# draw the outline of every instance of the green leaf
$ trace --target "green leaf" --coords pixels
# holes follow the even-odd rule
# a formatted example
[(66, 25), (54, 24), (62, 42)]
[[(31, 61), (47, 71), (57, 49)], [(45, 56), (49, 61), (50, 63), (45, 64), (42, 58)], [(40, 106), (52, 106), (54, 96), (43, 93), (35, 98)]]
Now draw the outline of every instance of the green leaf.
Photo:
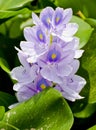
[[(83, 77), (85, 77), (86, 79), (89, 92), (88, 95), (89, 95), (88, 100), (89, 104), (92, 103), (96, 103), (96, 30), (93, 31), (95, 32), (93, 32), (89, 41), (84, 48), (85, 51), (81, 59), (81, 65), (83, 69), (84, 71), (85, 69), (85, 73), (83, 73)], [(86, 76), (86, 74), (88, 74), (87, 78)]]
[(70, 0), (70, 2), (67, 0), (55, 0), (55, 5), (58, 6), (65, 8), (72, 8), (74, 12), (75, 15), (80, 9), (81, 13), (82, 11), (83, 13), (86, 17), (89, 17), (96, 18), (96, 13), (94, 13), (94, 12), (96, 8), (96, 0), (88, 0), (90, 1), (86, 0)]
[(20, 29), (22, 30), (26, 27), (34, 25), (33, 24), (32, 18), (28, 19), (26, 21), (22, 22), (21, 26), (20, 24)]
[[(20, 29), (20, 26), (23, 21), (23, 19), (18, 17), (17, 17), (15, 18), (11, 21), (11, 22), (9, 30), (9, 37), (12, 38), (16, 38), (20, 36), (21, 36), (22, 32)], [(15, 31), (14, 32), (14, 30), (15, 30)]]
[[(59, 130), (57, 129), (64, 130), (70, 130), (71, 127), (73, 123), (73, 116), (71, 111), (67, 103), (62, 96), (61, 93), (56, 90), (52, 88), (47, 88), (49, 89), (46, 89), (42, 92), (34, 96), (30, 99), (27, 101), (20, 104), (9, 111), (7, 112), (6, 113), (3, 119), (3, 122), (6, 122), (14, 126), (19, 128), (20, 129), (28, 129), (35, 128), (39, 130), (41, 129), (48, 130)], [(8, 128), (7, 130), (9, 130)]]
[(39, 7), (44, 8), (48, 6), (50, 6), (55, 8), (56, 7), (51, 0), (38, 0), (39, 6)]
[(9, 74), (10, 72), (9, 66), (6, 60), (2, 58), (0, 58), (0, 66), (5, 72)]
[(87, 118), (91, 116), (96, 110), (96, 104), (87, 104), (89, 105), (85, 105), (87, 106), (81, 111), (77, 113), (74, 113), (74, 116), (78, 118)]
[(91, 25), (91, 26), (96, 28), (96, 19), (90, 18), (86, 18), (85, 21)]
[(15, 97), (16, 96), (13, 96), (7, 93), (0, 91), (0, 106), (4, 106), (6, 110), (8, 110), (8, 106), (16, 102), (17, 101)]
[(90, 128), (86, 130), (96, 130), (96, 125), (95, 125)]
[(88, 42), (84, 47), (83, 49), (85, 50), (83, 55), (80, 60), (80, 62), (81, 64), (77, 74), (81, 76), (85, 79), (87, 83), (86, 84), (82, 90), (80, 94), (80, 95), (84, 97), (84, 99), (80, 100), (75, 101), (77, 102), (71, 103), (71, 108), (75, 116), (79, 118), (79, 117), (81, 118), (85, 118), (90, 116), (95, 112), (96, 106), (95, 107), (96, 101), (96, 82), (95, 84), (96, 80), (96, 73), (95, 75), (96, 67), (96, 41), (95, 34), (96, 36), (96, 31), (95, 29), (92, 33), (92, 34)]
[(0, 27), (0, 34), (6, 35), (6, 29), (5, 24), (1, 24)]
[(14, 9), (22, 7), (29, 2), (32, 2), (34, 0), (8, 0), (6, 3), (4, 0), (0, 0), (0, 10), (3, 10)]
[(0, 23), (1, 23), (7, 20), (7, 19), (17, 15), (26, 14), (27, 12), (28, 17), (31, 12), (29, 9), (25, 8), (17, 11), (8, 11), (0, 10)]
[(5, 112), (5, 108), (2, 106), (0, 106), (0, 122), (2, 120)]
[(71, 22), (77, 23), (79, 26), (78, 33), (77, 31), (76, 36), (80, 38), (80, 44), (79, 48), (82, 48), (88, 41), (90, 37), (93, 30), (93, 29), (90, 25), (80, 18), (79, 18), (75, 16), (73, 16), (71, 20)]
[(4, 122), (0, 121), (0, 130), (8, 130), (6, 129), (11, 130), (21, 130), (12, 125)]

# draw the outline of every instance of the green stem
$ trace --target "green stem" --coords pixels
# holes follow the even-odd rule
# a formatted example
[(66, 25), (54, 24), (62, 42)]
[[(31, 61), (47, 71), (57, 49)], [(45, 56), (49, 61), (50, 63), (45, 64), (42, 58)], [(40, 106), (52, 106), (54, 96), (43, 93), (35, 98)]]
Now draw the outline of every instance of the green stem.
[(80, 11), (78, 11), (77, 14), (78, 15), (84, 20), (86, 20), (86, 18), (82, 12)]
[(5, 126), (9, 126), (10, 127), (15, 129), (13, 130), (21, 130), (16, 127), (10, 124), (4, 122), (0, 122)]

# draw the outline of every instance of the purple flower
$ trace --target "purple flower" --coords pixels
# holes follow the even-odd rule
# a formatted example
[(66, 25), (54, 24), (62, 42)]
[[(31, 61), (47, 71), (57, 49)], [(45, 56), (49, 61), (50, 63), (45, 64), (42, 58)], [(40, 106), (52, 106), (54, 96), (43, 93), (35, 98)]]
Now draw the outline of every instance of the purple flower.
[[(78, 25), (75, 23), (69, 23), (70, 19), (71, 21), (72, 15), (72, 10), (71, 8), (63, 10), (65, 9), (58, 7), (54, 10), (52, 9), (54, 8), (48, 7), (47, 7), (41, 11), (40, 16), (40, 20), (39, 18), (36, 14), (32, 13), (32, 17), (34, 24), (38, 25), (43, 24), (43, 25), (48, 31), (48, 33), (49, 31), (51, 35), (56, 36), (57, 36), (65, 41), (71, 41), (73, 39), (73, 35), (77, 32), (78, 28)], [(38, 20), (39, 22), (39, 23), (37, 22)]]
[(74, 58), (74, 51), (70, 50), (66, 51), (63, 51), (63, 49), (55, 43), (50, 47), (50, 48), (48, 52), (46, 52), (43, 56), (42, 55), (39, 59), (37, 63), (38, 63), (38, 64), (41, 68), (40, 72), (42, 76), (50, 81), (52, 81), (58, 83), (62, 82), (61, 76), (62, 77), (67, 76), (72, 72), (72, 68), (70, 64)]
[(60, 28), (61, 30), (63, 26), (64, 27), (65, 23), (66, 24), (71, 20), (72, 16), (72, 9), (71, 8), (63, 10), (65, 9), (58, 7), (57, 7), (54, 11), (52, 7), (47, 7), (41, 11), (40, 16), (40, 20), (38, 17), (35, 13), (32, 13), (32, 15), (33, 23), (37, 25), (42, 23), (45, 27), (49, 30), (53, 28), (59, 30)]
[(75, 101), (76, 99), (80, 99), (85, 98), (79, 95), (79, 94), (82, 89), (86, 83), (85, 79), (75, 74), (77, 71), (79, 67), (79, 61), (78, 60), (74, 60), (71, 64), (73, 66), (73, 70), (71, 74), (70, 75), (65, 77), (62, 79), (62, 83), (61, 83), (57, 85), (56, 86), (55, 88), (60, 91), (65, 98), (71, 101)]
[(28, 99), (34, 95), (35, 94), (41, 91), (47, 87), (52, 86), (52, 83), (49, 81), (45, 79), (41, 76), (39, 72), (40, 70), (39, 66), (36, 64), (29, 64), (26, 59), (27, 58), (25, 54), (24, 56), (23, 54), (19, 52), (18, 55), (20, 61), (22, 65), (13, 69), (11, 72), (11, 74), (12, 78), (16, 80), (17, 82), (13, 87), (14, 90), (17, 91), (16, 96), (19, 102), (21, 102)]
[(81, 57), (84, 51), (79, 49), (79, 38), (75, 37), (74, 35), (77, 31), (79, 26), (75, 23), (70, 23), (70, 22), (72, 15), (72, 9), (65, 9), (58, 7), (54, 10), (54, 9), (50, 7), (46, 7), (48, 8), (43, 9), (40, 14), (40, 18), (34, 13), (32, 13), (33, 23), (36, 24), (32, 27), (26, 27), (24, 30), (24, 36), (26, 40), (27, 41), (21, 41), (20, 46), (21, 50), (17, 48), (16, 49), (19, 53), (18, 52), (18, 57), (22, 65), (13, 69), (11, 73), (12, 78), (16, 80), (18, 82), (12, 88), (16, 91), (16, 95), (19, 102), (25, 101), (26, 100), (30, 98), (47, 87), (51, 87), (54, 85), (55, 88), (59, 90), (66, 99), (73, 101), (83, 98), (83, 97), (79, 95), (80, 92), (86, 83), (85, 79), (75, 74), (78, 70), (79, 66), (79, 62), (77, 59)]
[(86, 83), (85, 79), (77, 75), (75, 75), (71, 77), (65, 77), (67, 78), (63, 79), (63, 83), (59, 85), (58, 84), (55, 88), (59, 90), (62, 94), (64, 97), (65, 98), (71, 101), (75, 101), (76, 99), (80, 99), (85, 98), (79, 95), (79, 94), (82, 89)]
[(58, 37), (66, 42), (72, 41), (74, 37), (74, 34), (77, 32), (78, 28), (78, 24), (74, 23), (68, 23), (68, 25), (67, 23), (63, 29), (62, 33), (57, 34), (59, 33), (55, 34), (54, 32), (53, 35), (57, 35)]
[(50, 29), (52, 26), (51, 22), (52, 24), (52, 19), (54, 12), (53, 8), (49, 7), (48, 7), (44, 9), (43, 9), (40, 14), (40, 19), (45, 27), (48, 29)]
[(21, 87), (20, 88), (16, 94), (16, 96), (19, 102), (21, 102), (27, 100), (33, 96), (34, 95), (40, 92), (46, 88), (49, 87), (53, 86), (51, 85), (53, 84), (49, 81), (43, 78), (43, 77), (39, 75), (35, 78), (34, 82), (32, 82), (28, 84), (26, 84)]
[(50, 38), (46, 33), (46, 29), (42, 28), (42, 26), (35, 26), (33, 27), (28, 27), (24, 29), (24, 35), (27, 41), (25, 42), (26, 41), (22, 41), (20, 44), (21, 50), (22, 48), (22, 53), (24, 53), (28, 56), (27, 61), (31, 63), (37, 62), (35, 61), (39, 58), (38, 57), (45, 53), (48, 49), (50, 44)]
[[(59, 8), (59, 7), (54, 10), (50, 7), (46, 7), (48, 8), (43, 9), (40, 14), (40, 20), (37, 15), (33, 13), (32, 15), (33, 19), (33, 22), (37, 25), (32, 27), (27, 27), (24, 29), (24, 33), (25, 39), (28, 41), (22, 41), (20, 44), (21, 50), (22, 48), (22, 53), (26, 54), (28, 56), (27, 61), (30, 63), (36, 63), (40, 56), (41, 56), (49, 50), (50, 46), (54, 43), (54, 39), (61, 39), (61, 41), (66, 42), (72, 42), (73, 44), (75, 37), (72, 36), (77, 32), (78, 26), (76, 23), (68, 23), (70, 20), (72, 16), (72, 11), (73, 10), (69, 9), (64, 10), (63, 8)], [(79, 56), (79, 52), (82, 56), (82, 52), (78, 51), (77, 55), (78, 54)], [(61, 42), (59, 43), (60, 45), (61, 43)], [(78, 47), (78, 42), (77, 45)], [(74, 49), (75, 50), (78, 48)], [(58, 44), (58, 42), (56, 43)]]
[(35, 41), (35, 44), (41, 45), (44, 44), (48, 44), (48, 37), (46, 35), (46, 29), (42, 26), (37, 25), (39, 26), (27, 27), (24, 29), (24, 35), (26, 40), (34, 43)]
[[(84, 50), (79, 49), (79, 38), (75, 37), (71, 40), (73, 41), (65, 42), (64, 41), (57, 38), (55, 38), (55, 42), (57, 42), (57, 43), (62, 49), (63, 47), (63, 51), (73, 50), (75, 54), (74, 57), (75, 58), (77, 59), (81, 57), (84, 51)], [(60, 44), (58, 44), (58, 43), (59, 43)]]
[(32, 64), (32, 65), (27, 62), (26, 60), (26, 56), (21, 54), (22, 53), (18, 53), (19, 59), (21, 61), (22, 65), (13, 69), (10, 74), (11, 74), (12, 78), (16, 80), (17, 82), (13, 87), (14, 90), (17, 91), (19, 91), (17, 90), (26, 84), (28, 84), (32, 82), (33, 80), (34, 82), (34, 80), (37, 76), (38, 72), (39, 74), (39, 69), (38, 65), (34, 64)]

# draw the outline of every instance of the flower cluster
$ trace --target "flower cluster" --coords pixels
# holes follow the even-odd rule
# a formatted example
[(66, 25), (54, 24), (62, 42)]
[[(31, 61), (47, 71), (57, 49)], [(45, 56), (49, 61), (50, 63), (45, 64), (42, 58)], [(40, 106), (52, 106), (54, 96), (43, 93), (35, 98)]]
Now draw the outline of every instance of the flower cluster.
[(77, 71), (79, 67), (79, 62), (78, 58), (82, 56), (83, 50), (78, 49), (79, 43), (79, 39), (73, 35), (78, 31), (78, 25), (75, 23), (71, 23), (70, 21), (72, 17), (72, 9), (70, 8), (64, 10), (63, 8), (57, 7), (54, 11), (54, 9), (50, 7), (46, 7), (46, 8), (42, 10), (39, 17), (34, 13), (32, 13), (32, 18), (34, 25), (35, 26), (30, 27), (26, 27), (24, 30), (24, 36), (26, 40), (27, 41), (23, 41), (19, 44), (21, 49), (16, 48), (18, 51), (18, 57), (22, 65), (13, 69), (11, 73), (12, 78), (17, 80), (17, 83), (12, 88), (16, 91), (16, 95), (19, 102), (21, 102), (28, 99), (34, 95), (35, 94), (41, 91), (47, 87), (54, 87), (54, 88), (59, 90), (66, 99), (73, 101), (83, 98), (79, 94), (81, 90), (84, 86), (86, 82), (83, 78), (77, 75), (76, 74)]

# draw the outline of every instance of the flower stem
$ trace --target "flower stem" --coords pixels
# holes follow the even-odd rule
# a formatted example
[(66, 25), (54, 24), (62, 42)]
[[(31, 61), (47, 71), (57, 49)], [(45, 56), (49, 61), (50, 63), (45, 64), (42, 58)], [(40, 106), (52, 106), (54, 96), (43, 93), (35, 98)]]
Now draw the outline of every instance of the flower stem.
[(80, 11), (78, 11), (77, 14), (78, 15), (84, 20), (86, 20), (86, 18), (82, 12)]

